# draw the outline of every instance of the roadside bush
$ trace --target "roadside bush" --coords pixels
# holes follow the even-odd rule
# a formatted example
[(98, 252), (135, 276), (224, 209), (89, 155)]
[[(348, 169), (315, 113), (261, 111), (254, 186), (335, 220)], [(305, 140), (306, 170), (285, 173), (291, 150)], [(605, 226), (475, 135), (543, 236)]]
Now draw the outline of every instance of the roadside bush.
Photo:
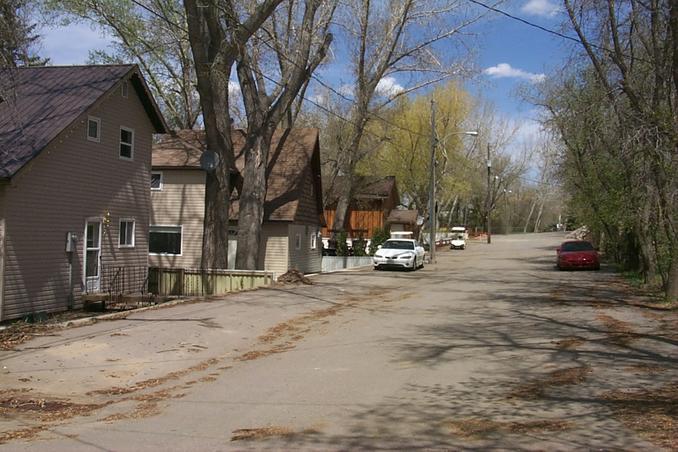
[(390, 231), (386, 228), (378, 228), (374, 230), (372, 239), (370, 243), (369, 250), (368, 249), (369, 255), (373, 255), (376, 253), (378, 246), (383, 244), (387, 240), (390, 238)]
[(367, 251), (366, 249), (367, 245), (367, 241), (363, 238), (361, 237), (354, 240), (353, 241), (353, 255), (356, 256), (362, 257), (367, 255)]
[(337, 236), (336, 251), (336, 255), (339, 256), (347, 256), (349, 251), (347, 243), (347, 233), (345, 232), (340, 232)]

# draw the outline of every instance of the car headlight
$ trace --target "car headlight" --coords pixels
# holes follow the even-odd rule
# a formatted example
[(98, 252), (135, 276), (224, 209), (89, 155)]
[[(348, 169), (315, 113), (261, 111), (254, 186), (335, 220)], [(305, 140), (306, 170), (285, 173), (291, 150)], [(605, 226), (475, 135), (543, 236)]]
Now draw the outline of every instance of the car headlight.
[(380, 254), (375, 254), (374, 257), (377, 258), (381, 258), (384, 257)]
[(401, 259), (411, 259), (416, 256), (413, 254), (406, 254), (399, 256)]

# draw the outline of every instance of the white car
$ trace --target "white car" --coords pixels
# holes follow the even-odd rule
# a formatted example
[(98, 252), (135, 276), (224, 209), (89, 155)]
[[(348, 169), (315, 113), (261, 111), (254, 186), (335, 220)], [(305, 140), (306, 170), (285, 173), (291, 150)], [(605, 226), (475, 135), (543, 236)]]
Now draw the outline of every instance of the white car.
[(450, 249), (459, 249), (464, 250), (466, 245), (466, 242), (463, 236), (463, 235), (460, 234), (452, 239), (450, 243)]
[(397, 267), (413, 270), (424, 267), (424, 250), (414, 239), (389, 239), (379, 246), (377, 251), (373, 257), (374, 269), (378, 270), (382, 268)]

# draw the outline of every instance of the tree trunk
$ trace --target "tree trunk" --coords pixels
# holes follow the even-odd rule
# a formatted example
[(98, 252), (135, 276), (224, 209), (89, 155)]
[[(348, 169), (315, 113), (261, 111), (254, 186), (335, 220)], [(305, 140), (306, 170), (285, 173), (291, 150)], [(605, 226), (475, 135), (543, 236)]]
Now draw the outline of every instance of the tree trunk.
[(332, 235), (334, 238), (335, 234), (346, 230), (348, 226), (348, 221), (350, 213), (350, 204), (352, 196), (352, 174), (347, 174), (345, 178), (343, 179), (344, 183), (339, 189), (339, 197), (336, 206), (334, 220), (332, 226)]
[(668, 300), (674, 302), (678, 302), (678, 261), (676, 251), (674, 251), (668, 273), (668, 283), (667, 287), (666, 294)]
[(523, 233), (527, 233), (528, 228), (533, 214), (536, 206), (536, 199), (533, 199), (531, 205), (529, 213), (524, 226)]
[(539, 208), (536, 219), (535, 218), (534, 231), (532, 232), (539, 232), (539, 228), (543, 211), (544, 203), (543, 199), (540, 203)]
[(236, 257), (236, 269), (255, 270), (263, 268), (263, 262), (258, 262), (261, 235), (264, 213), (264, 205), (267, 189), (267, 183), (266, 172), (272, 133), (268, 131), (255, 138), (254, 143), (249, 151), (245, 153), (245, 162), (243, 188), (239, 198), (238, 243)]

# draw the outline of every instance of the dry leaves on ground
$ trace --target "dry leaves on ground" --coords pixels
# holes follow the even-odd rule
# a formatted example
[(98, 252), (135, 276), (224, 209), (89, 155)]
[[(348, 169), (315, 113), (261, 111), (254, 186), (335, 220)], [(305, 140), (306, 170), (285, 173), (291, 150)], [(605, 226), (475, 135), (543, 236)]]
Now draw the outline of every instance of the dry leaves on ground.
[(446, 423), (445, 426), (451, 433), (462, 438), (469, 439), (479, 439), (492, 434), (518, 434), (561, 431), (570, 429), (574, 426), (571, 422), (560, 420), (541, 420), (520, 422), (516, 421), (495, 421), (487, 419), (469, 418)]
[(509, 398), (535, 399), (543, 397), (546, 389), (553, 387), (557, 387), (580, 384), (585, 381), (592, 370), (587, 366), (575, 367), (553, 371), (541, 377), (520, 385), (515, 389), (509, 393)]
[(614, 416), (626, 426), (655, 444), (669, 450), (678, 450), (678, 382), (673, 382), (656, 389), (617, 390), (608, 392), (601, 397), (609, 402)]
[(602, 314), (598, 314), (595, 318), (604, 325), (607, 330), (606, 332), (611, 342), (620, 345), (627, 345), (639, 336), (633, 329), (631, 324), (614, 318), (608, 315)]

